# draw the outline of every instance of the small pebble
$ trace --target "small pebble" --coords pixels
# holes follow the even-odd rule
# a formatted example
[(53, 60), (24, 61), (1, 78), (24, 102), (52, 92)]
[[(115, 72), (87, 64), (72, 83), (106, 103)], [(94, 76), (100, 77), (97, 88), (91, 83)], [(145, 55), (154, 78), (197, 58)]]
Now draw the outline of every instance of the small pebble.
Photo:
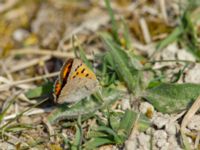
[(188, 123), (187, 127), (191, 130), (195, 130), (200, 131), (200, 116), (199, 115), (195, 115), (190, 119), (192, 120)]
[(128, 150), (133, 150), (137, 148), (137, 140), (135, 139), (130, 139), (132, 140), (127, 140), (125, 143), (125, 149)]
[(22, 42), (23, 41), (29, 36), (29, 32), (27, 30), (23, 29), (18, 29), (14, 31), (13, 35), (13, 39), (17, 41), (18, 42)]
[(176, 123), (171, 121), (169, 121), (165, 126), (165, 131), (170, 135), (175, 135), (177, 131), (176, 127)]
[(171, 44), (169, 45), (165, 48), (161, 54), (161, 55), (165, 61), (165, 59), (175, 59), (176, 55), (176, 53), (177, 53), (179, 49), (178, 50), (177, 44)]
[(165, 143), (161, 148), (161, 150), (169, 150), (169, 143)]
[(195, 61), (195, 59), (193, 55), (186, 50), (184, 49), (182, 49), (178, 51), (177, 54), (177, 58), (180, 60), (184, 60)]
[(157, 139), (167, 139), (167, 133), (163, 130), (156, 130), (154, 133), (154, 138)]
[(165, 146), (167, 141), (165, 140), (167, 139), (158, 139), (156, 143), (157, 147), (161, 148)]
[(196, 84), (200, 83), (200, 64), (196, 64), (195, 67), (187, 71), (187, 73), (185, 75), (185, 82), (196, 83)]
[(153, 124), (159, 129), (163, 128), (169, 121), (169, 116), (167, 115), (163, 115), (158, 113), (156, 117), (156, 114), (153, 118)]
[(129, 98), (124, 98), (121, 105), (122, 105), (122, 110), (126, 110), (131, 108), (130, 103), (130, 102)]
[[(171, 44), (165, 48), (162, 52), (160, 56), (160, 58), (156, 58), (156, 59), (171, 60), (169, 59), (173, 60), (176, 59), (176, 54), (178, 50), (177, 44)], [(167, 62), (159, 63), (160, 62), (156, 63), (155, 64), (153, 67), (153, 69), (156, 69), (161, 68), (165, 66), (174, 66), (174, 62)]]
[(176, 137), (174, 135), (170, 135), (172, 136), (169, 136), (168, 141), (169, 145), (168, 149), (171, 150), (182, 150), (178, 144), (177, 141)]
[(140, 133), (138, 137), (137, 136), (138, 140), (138, 141), (141, 147), (144, 147), (142, 148), (146, 150), (147, 149), (148, 150), (150, 147), (150, 136), (143, 133)]
[(155, 145), (159, 148), (165, 147), (166, 144), (167, 146), (167, 133), (163, 130), (157, 130), (154, 132), (153, 139), (155, 141)]

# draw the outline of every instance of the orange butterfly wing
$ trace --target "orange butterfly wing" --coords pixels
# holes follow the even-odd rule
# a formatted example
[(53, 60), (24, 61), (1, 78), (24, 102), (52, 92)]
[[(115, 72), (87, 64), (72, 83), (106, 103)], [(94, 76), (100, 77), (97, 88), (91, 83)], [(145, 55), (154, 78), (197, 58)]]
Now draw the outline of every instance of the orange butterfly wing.
[(56, 96), (57, 99), (60, 94), (63, 87), (66, 83), (69, 75), (70, 73), (71, 67), (72, 69), (73, 59), (69, 59), (63, 66), (60, 72), (60, 76), (59, 77), (55, 82), (53, 90), (54, 89), (54, 91), (53, 91), (55, 96)]

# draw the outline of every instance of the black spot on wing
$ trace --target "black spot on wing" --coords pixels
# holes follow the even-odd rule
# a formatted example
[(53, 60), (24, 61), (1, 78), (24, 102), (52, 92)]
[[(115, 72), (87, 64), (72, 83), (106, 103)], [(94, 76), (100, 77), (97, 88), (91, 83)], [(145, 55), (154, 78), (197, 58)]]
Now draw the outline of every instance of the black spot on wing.
[(79, 70), (77, 69), (82, 66), (82, 63), (76, 67), (75, 70), (75, 71)]
[(81, 73), (84, 73), (85, 69), (86, 68), (82, 69)]

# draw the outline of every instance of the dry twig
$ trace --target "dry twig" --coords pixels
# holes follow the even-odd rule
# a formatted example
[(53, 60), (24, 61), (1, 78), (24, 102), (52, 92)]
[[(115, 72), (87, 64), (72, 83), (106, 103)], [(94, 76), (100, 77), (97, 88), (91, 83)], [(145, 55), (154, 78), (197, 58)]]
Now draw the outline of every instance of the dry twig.
[(181, 132), (183, 132), (184, 133), (186, 129), (186, 127), (189, 122), (194, 115), (198, 110), (200, 107), (200, 95), (195, 102), (193, 104), (184, 117), (181, 124)]

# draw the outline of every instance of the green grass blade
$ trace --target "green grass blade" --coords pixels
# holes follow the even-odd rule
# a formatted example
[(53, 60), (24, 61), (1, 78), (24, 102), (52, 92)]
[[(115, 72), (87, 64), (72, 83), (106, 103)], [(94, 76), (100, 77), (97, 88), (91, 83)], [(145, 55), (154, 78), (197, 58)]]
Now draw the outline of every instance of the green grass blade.
[(26, 97), (30, 99), (42, 97), (47, 97), (51, 95), (53, 88), (53, 83), (51, 82), (47, 82), (49, 83), (46, 83), (43, 85), (37, 87), (33, 89), (31, 89), (25, 93)]
[[(79, 57), (92, 71), (93, 69), (92, 64), (90, 62), (87, 58), (84, 50), (80, 44), (77, 38), (74, 36), (72, 39), (73, 49), (76, 57)], [(78, 45), (78, 49), (74, 44), (74, 42), (77, 42)]]
[(40, 105), (49, 99), (45, 99), (40, 102), (30, 107), (18, 114), (17, 115), (14, 119), (7, 122), (7, 123), (0, 127), (0, 131), (3, 130), (13, 122), (20, 117), (25, 113), (33, 108), (34, 108)]
[(128, 136), (130, 133), (133, 126), (133, 124), (135, 120), (134, 116), (134, 112), (130, 110), (126, 110), (125, 113), (122, 118), (120, 122), (119, 130), (123, 135), (121, 136), (125, 137), (129, 137)]
[(140, 75), (139, 71), (134, 68), (134, 66), (130, 66), (130, 59), (126, 52), (114, 43), (107, 35), (103, 34), (102, 33), (102, 38), (105, 43), (107, 46), (109, 50), (110, 54), (112, 57), (114, 64), (114, 68), (113, 68), (116, 72), (118, 76), (121, 80), (125, 82), (128, 88), (132, 93), (136, 93), (136, 88), (137, 90), (139, 86), (138, 82), (140, 81), (139, 76), (140, 78), (139, 73)]
[(174, 41), (179, 40), (179, 35), (180, 37), (183, 32), (183, 30), (181, 26), (180, 26), (178, 27), (177, 27), (163, 40), (157, 44), (156, 49), (156, 50), (153, 55), (158, 51), (162, 50), (164, 48), (173, 42), (176, 42)]
[(15, 95), (14, 96), (8, 103), (8, 104), (0, 114), (0, 121), (1, 123), (4, 118), (6, 114), (6, 113), (10, 107), (14, 102), (21, 92)]
[(112, 33), (114, 38), (117, 43), (121, 43), (118, 41), (120, 41), (118, 35), (118, 26), (116, 22), (116, 19), (115, 19), (113, 11), (110, 4), (110, 0), (104, 0), (105, 3), (108, 10), (108, 14), (109, 13), (112, 25)]
[(7, 126), (4, 130), (4, 132), (18, 132), (29, 129), (33, 129), (34, 127), (32, 125), (26, 124), (14, 124)]
[(118, 134), (121, 135), (122, 139), (125, 141), (129, 136), (132, 130), (134, 124), (137, 123), (138, 130), (140, 131), (144, 131), (150, 126), (150, 122), (148, 118), (142, 114), (139, 115), (139, 119), (137, 119), (138, 117), (138, 113), (135, 112), (131, 110), (126, 110), (125, 113), (122, 118), (120, 122), (120, 125), (118, 130)]
[(131, 50), (133, 49), (131, 37), (129, 33), (130, 33), (128, 26), (123, 18), (122, 21), (124, 29), (123, 35), (125, 40), (126, 49)]
[(79, 116), (78, 121), (78, 125), (75, 126), (76, 130), (75, 138), (74, 138), (71, 149), (74, 150), (80, 150), (81, 149), (82, 137), (83, 135), (81, 125), (81, 116)]
[(109, 144), (113, 144), (114, 142), (108, 138), (94, 138), (90, 140), (91, 141), (86, 142), (84, 146), (86, 150), (93, 150), (98, 147), (104, 145)]
[(100, 131), (101, 132), (109, 134), (107, 135), (113, 135), (111, 136), (115, 137), (118, 135), (114, 132), (116, 131), (114, 131), (110, 128), (105, 126), (101, 126), (97, 128), (96, 131)]

